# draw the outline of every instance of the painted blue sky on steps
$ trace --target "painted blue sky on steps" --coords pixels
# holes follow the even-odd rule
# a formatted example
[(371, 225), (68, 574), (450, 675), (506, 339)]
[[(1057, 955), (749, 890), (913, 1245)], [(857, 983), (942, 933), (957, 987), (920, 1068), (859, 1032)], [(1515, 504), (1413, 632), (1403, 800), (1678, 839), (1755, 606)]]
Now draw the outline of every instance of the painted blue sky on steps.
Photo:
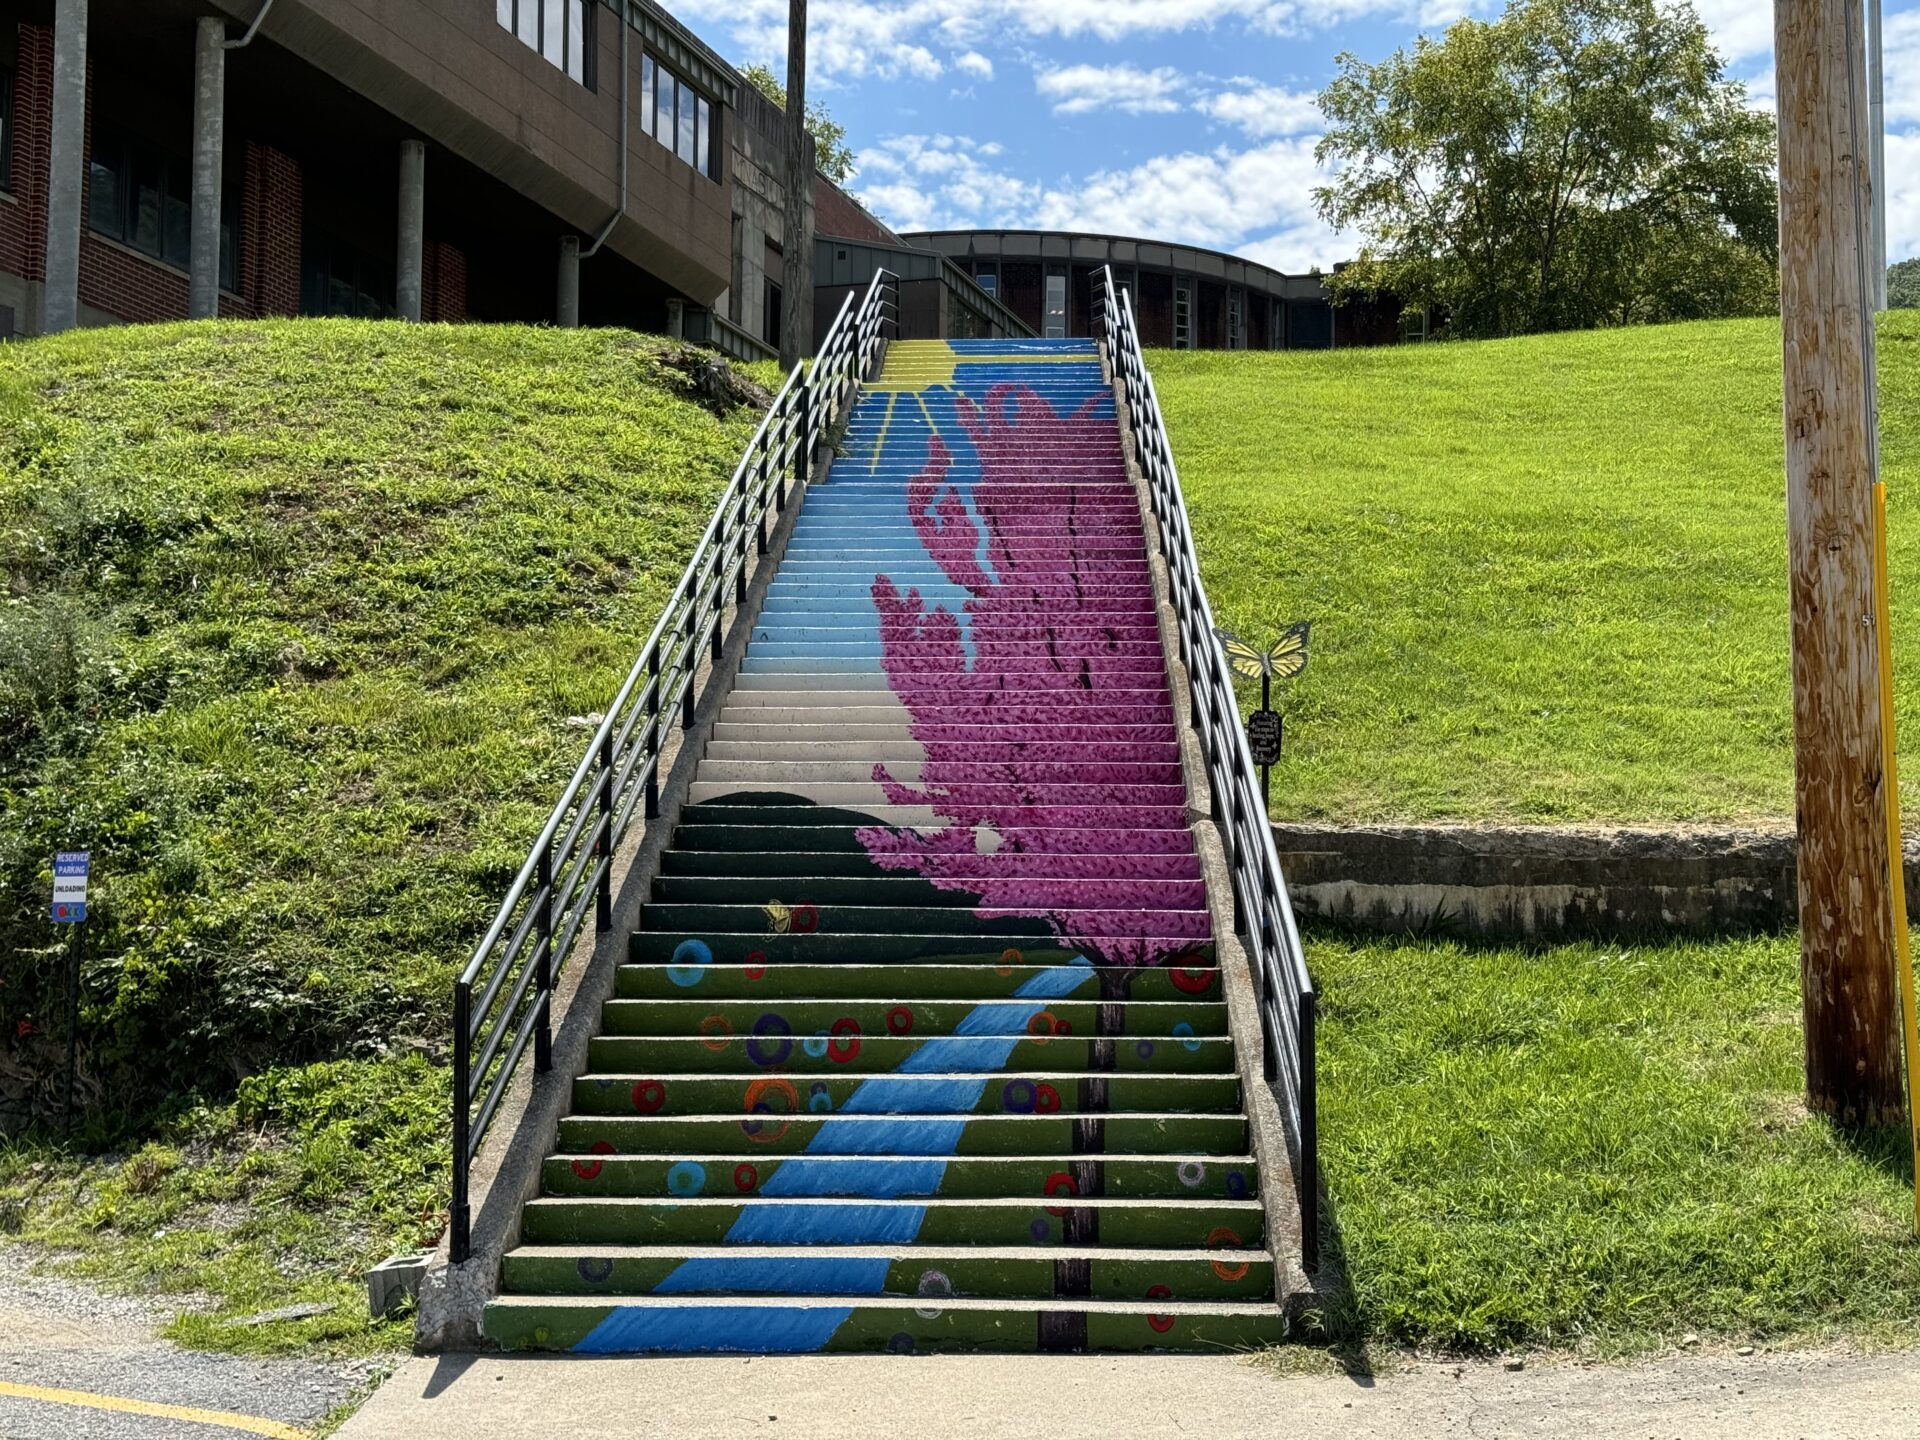
[[(1345, 258), (1353, 247), (1314, 216), (1309, 191), (1319, 176), (1311, 157), (1321, 124), (1313, 99), (1343, 49), (1376, 59), (1465, 13), (1495, 13), (1501, 0), (811, 0), (812, 90), (846, 126), (860, 159), (852, 190), (899, 229), (1006, 225), (1142, 234), (1227, 250), (1295, 272)], [(1891, 252), (1895, 259), (1920, 252), (1920, 0), (1886, 0)], [(784, 67), (787, 0), (666, 0), (670, 8), (730, 59)], [(1772, 5), (1765, 0), (1696, 0), (1734, 74), (1747, 82), (1756, 104), (1772, 103)]]

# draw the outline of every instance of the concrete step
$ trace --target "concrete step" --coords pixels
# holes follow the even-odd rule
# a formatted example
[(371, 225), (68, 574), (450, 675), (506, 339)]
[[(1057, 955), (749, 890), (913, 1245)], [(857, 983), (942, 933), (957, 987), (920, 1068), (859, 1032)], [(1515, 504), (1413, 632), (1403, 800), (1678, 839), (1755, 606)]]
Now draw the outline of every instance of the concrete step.
[[(1101, 938), (1121, 938), (1140, 933), (1196, 939), (1210, 938), (1211, 924), (1205, 909), (1178, 907), (1079, 908), (1053, 905), (995, 906), (987, 916), (955, 916), (942, 907), (804, 903), (794, 905), (787, 921), (801, 935), (930, 935), (950, 933), (971, 917), (979, 935), (1009, 939), (1026, 936), (1051, 937), (1059, 928), (1090, 944)], [(780, 933), (780, 919), (761, 904), (668, 903), (642, 902), (639, 918), (641, 931), (687, 935)]]
[(1052, 934), (1013, 936), (987, 933), (978, 923), (966, 933), (930, 934), (869, 933), (768, 933), (764, 924), (750, 931), (694, 933), (640, 930), (629, 936), (629, 959), (637, 963), (689, 964), (689, 956), (699, 952), (716, 964), (757, 966), (787, 963), (903, 963), (931, 960), (949, 963), (1032, 960), (1044, 964), (1069, 963), (1083, 957), (1098, 963), (1193, 966), (1212, 963), (1213, 941), (1178, 935), (1129, 935), (1124, 946), (1115, 944), (1113, 961), (1100, 953), (1101, 946), (1085, 939), (1069, 940)]
[(1258, 1201), (1212, 1199), (1148, 1200), (1055, 1196), (984, 1199), (866, 1199), (855, 1202), (804, 1198), (733, 1198), (699, 1195), (667, 1201), (595, 1197), (535, 1198), (523, 1209), (523, 1239), (529, 1243), (633, 1243), (754, 1244), (791, 1246), (902, 1243), (1007, 1245), (1028, 1242), (1043, 1245), (1098, 1237), (1103, 1244), (1163, 1248), (1204, 1243), (1222, 1231), (1239, 1237), (1228, 1249), (1257, 1246), (1263, 1237), (1264, 1216)]
[(925, 874), (904, 870), (892, 875), (771, 877), (749, 874), (659, 875), (650, 892), (653, 901), (671, 904), (764, 905), (771, 895), (793, 905), (972, 910), (982, 904), (981, 894), (991, 887), (997, 905), (1028, 894), (1050, 906), (1075, 909), (1144, 908), (1156, 910), (1201, 909), (1206, 899), (1201, 880), (1131, 879), (1083, 876), (1026, 878), (994, 874), (978, 890), (968, 888), (965, 874), (991, 869), (990, 858), (963, 857), (960, 863), (942, 863), (937, 871)]
[[(1171, 798), (1161, 793), (1182, 783), (1178, 761), (1144, 762), (1103, 760), (1089, 755), (1077, 760), (1041, 760), (1015, 755), (971, 758), (965, 762), (897, 759), (887, 763), (871, 759), (839, 760), (804, 757), (755, 760), (707, 758), (698, 765), (698, 782), (761, 789), (780, 789), (792, 783), (867, 783), (881, 764), (895, 781), (918, 784), (932, 763), (944, 788), (970, 782), (1015, 785), (1024, 793), (1049, 793), (1062, 786), (1144, 787), (1153, 799)], [(976, 755), (972, 747), (943, 746), (948, 752)]]
[(722, 1246), (521, 1246), (504, 1256), (503, 1279), (507, 1291), (524, 1295), (834, 1294), (845, 1287), (847, 1267), (858, 1266), (879, 1281), (868, 1293), (914, 1297), (923, 1305), (949, 1297), (1053, 1297), (1058, 1265), (1066, 1264), (1083, 1277), (1089, 1299), (1135, 1300), (1161, 1284), (1183, 1300), (1260, 1300), (1273, 1295), (1273, 1261), (1263, 1252), (1198, 1248), (1154, 1250), (1068, 1244), (1041, 1252), (1030, 1244), (1016, 1247), (851, 1246), (810, 1251), (806, 1267), (795, 1267), (791, 1253), (780, 1247)]
[[(1224, 1002), (1191, 999), (1105, 1001), (1088, 973), (1083, 996), (1047, 999), (918, 999), (851, 997), (820, 999), (770, 995), (763, 999), (724, 999), (710, 996), (610, 999), (602, 1005), (601, 1036), (700, 1037), (716, 1040), (727, 1035), (802, 1036), (802, 1050), (848, 1059), (855, 1040), (881, 1036), (996, 1038), (1071, 1036), (1119, 1038), (1171, 1036), (1180, 1041), (1228, 1033)], [(760, 1049), (776, 1048), (769, 1040)]]
[[(714, 728), (714, 744), (747, 744), (780, 743), (791, 737), (802, 744), (905, 744), (925, 749), (915, 737), (910, 717), (894, 723), (850, 725), (832, 722), (832, 716), (813, 717), (822, 722), (759, 723), (763, 706), (745, 706), (723, 711)], [(956, 743), (970, 743), (1006, 749), (1025, 744), (1044, 745), (1052, 742), (1041, 735), (1063, 744), (1150, 746), (1174, 743), (1172, 725), (1110, 725), (1065, 723), (1055, 726), (1003, 726), (983, 724), (941, 726), (941, 734)], [(1030, 738), (1018, 738), (1024, 731)]]
[[(750, 741), (710, 740), (704, 759), (715, 762), (780, 763), (839, 761), (867, 763), (888, 761), (890, 772), (897, 774), (896, 764), (924, 759), (927, 746), (912, 738), (889, 741), (855, 739), (840, 741), (775, 738), (781, 734), (781, 727), (759, 727), (766, 733)], [(1098, 764), (1179, 765), (1179, 750), (1174, 741), (1151, 742), (1025, 741), (999, 742), (968, 738), (966, 753), (977, 762), (1065, 763), (1084, 759)]]
[[(751, 852), (832, 851), (865, 857), (869, 851), (858, 835), (863, 825), (822, 825), (817, 823), (730, 825), (697, 821), (680, 825), (674, 832), (674, 845), (685, 850)], [(1041, 857), (1076, 857), (1121, 854), (1143, 856), (1189, 856), (1194, 853), (1191, 835), (1184, 827), (1146, 831), (1115, 832), (1104, 828), (1037, 830), (1016, 828), (995, 829), (1003, 849), (1010, 847)]]
[(681, 1156), (551, 1155), (542, 1164), (542, 1190), (545, 1195), (665, 1199), (703, 1194), (800, 1198), (1000, 1198), (1030, 1195), (1076, 1196), (1097, 1194), (1112, 1199), (1242, 1199), (1257, 1193), (1257, 1168), (1249, 1157), (1060, 1155), (1043, 1157), (857, 1156), (815, 1155), (780, 1160), (738, 1148), (726, 1154)]
[[(1284, 1316), (1276, 1304), (1185, 1301), (1159, 1297), (1162, 1286), (1149, 1287), (1154, 1298), (1127, 1301), (1056, 1297), (1042, 1300), (944, 1299), (934, 1308), (925, 1296), (892, 1297), (855, 1294), (814, 1297), (638, 1296), (612, 1301), (596, 1296), (502, 1296), (488, 1302), (483, 1322), (486, 1337), (504, 1349), (607, 1354), (774, 1354), (831, 1352), (903, 1354), (948, 1351), (1016, 1353), (1043, 1351), (1241, 1351), (1278, 1344), (1287, 1336)], [(848, 1278), (866, 1279), (857, 1269)]]
[[(1087, 1114), (1073, 1108), (1076, 1087), (1098, 1077), (1056, 1077), (1060, 1109), (1041, 1110), (1044, 1076), (1005, 1080), (1021, 1110), (1004, 1109), (1006, 1091), (996, 1074), (982, 1092), (1000, 1105), (982, 1114), (950, 1107), (942, 1112), (860, 1115), (857, 1119), (805, 1110), (797, 1097), (832, 1079), (793, 1084), (795, 1105), (790, 1112), (772, 1110), (786, 1099), (779, 1077), (766, 1077), (754, 1101), (769, 1108), (742, 1115), (739, 1077), (726, 1077), (736, 1096), (724, 1109), (706, 1114), (675, 1109), (675, 1083), (689, 1084), (688, 1077), (643, 1078), (615, 1077), (606, 1090), (609, 1096), (636, 1094), (649, 1109), (629, 1108), (626, 1113), (578, 1114), (561, 1119), (558, 1147), (572, 1154), (682, 1154), (728, 1152), (746, 1143), (753, 1153), (772, 1157), (820, 1153), (814, 1147), (831, 1143), (840, 1153), (911, 1154), (938, 1142), (953, 1156), (1071, 1154), (1097, 1132), (1102, 1154), (1245, 1153), (1250, 1131), (1236, 1098), (1233, 1108), (1207, 1106), (1193, 1113), (1167, 1108)], [(1140, 1078), (1179, 1097), (1184, 1077), (1152, 1075)], [(1208, 1079), (1211, 1084), (1238, 1087), (1231, 1074)], [(955, 1124), (953, 1115), (966, 1114), (965, 1124)]]
[[(1130, 784), (1126, 782), (1028, 782), (1013, 780), (990, 784), (985, 778), (978, 782), (937, 782), (942, 803), (982, 808), (1058, 809), (1112, 806), (1117, 808), (1162, 807), (1181, 809), (1186, 798), (1183, 785)], [(805, 797), (820, 804), (861, 806), (877, 797), (873, 781), (817, 781), (789, 775), (747, 789), (748, 782), (695, 780), (690, 787), (689, 803), (728, 803), (735, 794), (781, 793)]]
[(776, 1071), (784, 1075), (883, 1074), (908, 1066), (916, 1072), (964, 1072), (1004, 1068), (1042, 1073), (1100, 1070), (1133, 1073), (1230, 1074), (1235, 1064), (1230, 1037), (1181, 1035), (1096, 1037), (1081, 1034), (1010, 1037), (863, 1035), (835, 1043), (822, 1036), (815, 1055), (804, 1037), (774, 1028), (742, 1035), (716, 1028), (703, 1037), (598, 1035), (588, 1042), (591, 1073), (646, 1071), (749, 1076)]
[(753, 967), (704, 964), (695, 966), (622, 964), (617, 971), (615, 996), (633, 999), (677, 997), (693, 994), (712, 999), (757, 999), (763, 997), (798, 996), (825, 999), (838, 996), (885, 995), (903, 1001), (939, 998), (978, 1000), (1011, 996), (1025, 987), (1048, 982), (1058, 969), (1086, 969), (1092, 973), (1095, 993), (1139, 1001), (1187, 999), (1206, 1001), (1220, 998), (1219, 971), (1213, 967), (1066, 967), (1004, 962), (992, 964), (790, 965)]

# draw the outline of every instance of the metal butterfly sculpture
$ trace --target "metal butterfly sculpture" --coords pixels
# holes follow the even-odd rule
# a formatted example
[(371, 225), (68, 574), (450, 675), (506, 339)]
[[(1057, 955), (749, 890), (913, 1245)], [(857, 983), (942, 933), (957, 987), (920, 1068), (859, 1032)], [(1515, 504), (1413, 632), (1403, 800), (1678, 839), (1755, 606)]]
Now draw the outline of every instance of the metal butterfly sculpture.
[(1302, 621), (1290, 626), (1265, 652), (1254, 648), (1224, 629), (1216, 627), (1214, 632), (1222, 647), (1234, 672), (1248, 679), (1291, 679), (1303, 673), (1308, 661), (1308, 645), (1312, 621)]

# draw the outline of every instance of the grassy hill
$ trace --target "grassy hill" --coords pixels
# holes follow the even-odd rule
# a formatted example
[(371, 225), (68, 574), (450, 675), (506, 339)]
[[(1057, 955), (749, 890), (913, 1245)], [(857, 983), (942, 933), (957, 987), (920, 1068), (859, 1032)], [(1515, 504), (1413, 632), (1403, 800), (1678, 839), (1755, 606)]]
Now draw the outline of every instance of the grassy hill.
[[(81, 1069), (86, 1148), (119, 1147), (106, 1161), (82, 1162), (34, 1141), (0, 1152), (0, 1226), (80, 1253), (82, 1270), (148, 1288), (208, 1290), (229, 1314), (292, 1298), (342, 1300), (335, 1316), (231, 1339), (247, 1345), (363, 1335), (352, 1297), (362, 1264), (437, 1233), (444, 1188), (445, 1048), (452, 981), (692, 549), (758, 413), (749, 403), (718, 413), (698, 401), (668, 344), (622, 333), (303, 321), (117, 329), (0, 348), (0, 1048), (0, 1123), (51, 1113), (64, 1051), (62, 939), (45, 919), (51, 857), (58, 848), (92, 849), (97, 903), (84, 963)], [(184, 1320), (183, 1334), (224, 1344), (217, 1316)]]
[[(1413, 348), (1311, 353), (1159, 352), (1150, 357), (1180, 463), (1208, 589), (1220, 623), (1253, 639), (1297, 617), (1315, 620), (1313, 663), (1284, 699), (1289, 750), (1274, 779), (1275, 814), (1295, 819), (1726, 820), (1792, 815), (1792, 761), (1778, 323), (1755, 319)], [(1880, 357), (1899, 703), (1908, 741), (1902, 784), (1910, 813), (1920, 804), (1920, 334), (1920, 314), (1897, 312), (1882, 323)]]

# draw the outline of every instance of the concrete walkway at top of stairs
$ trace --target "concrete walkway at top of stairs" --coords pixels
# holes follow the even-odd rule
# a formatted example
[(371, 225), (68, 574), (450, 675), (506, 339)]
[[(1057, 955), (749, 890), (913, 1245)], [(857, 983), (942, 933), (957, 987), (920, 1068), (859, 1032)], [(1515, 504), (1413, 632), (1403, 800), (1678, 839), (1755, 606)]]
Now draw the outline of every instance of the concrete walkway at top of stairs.
[(1754, 1353), (1682, 1353), (1627, 1365), (1533, 1362), (1514, 1372), (1499, 1361), (1404, 1361), (1377, 1375), (1278, 1375), (1265, 1362), (1229, 1356), (1033, 1356), (602, 1358), (503, 1355), (419, 1357), (404, 1365), (338, 1434), (344, 1440), (466, 1440), (472, 1436), (661, 1437), (694, 1440), (763, 1436), (794, 1440), (1003, 1440), (1103, 1440), (1107, 1437), (1327, 1437), (1331, 1440), (1414, 1440), (1418, 1437), (1680, 1437), (1685, 1440), (1910, 1440), (1920, 1433), (1920, 1351), (1868, 1356), (1840, 1349)]

